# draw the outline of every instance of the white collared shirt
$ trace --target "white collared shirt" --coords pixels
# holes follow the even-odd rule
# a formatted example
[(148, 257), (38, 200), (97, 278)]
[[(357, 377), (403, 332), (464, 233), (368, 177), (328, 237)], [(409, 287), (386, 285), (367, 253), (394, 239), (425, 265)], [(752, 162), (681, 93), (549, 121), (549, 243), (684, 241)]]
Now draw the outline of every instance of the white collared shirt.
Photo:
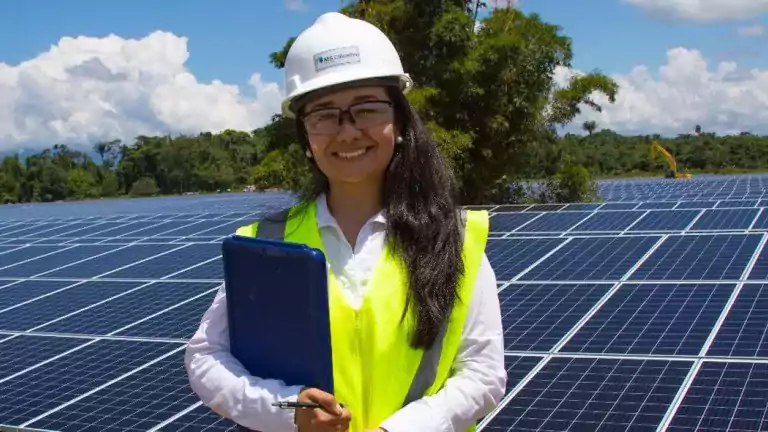
[[(466, 320), (453, 374), (437, 394), (415, 401), (398, 411), (379, 426), (390, 432), (448, 432), (463, 431), (492, 410), (504, 396), (507, 376), (504, 364), (503, 334), (495, 274), (484, 254)], [(301, 386), (286, 386), (281, 381), (251, 376), (239, 362), (230, 354), (225, 289), (222, 285), (186, 349), (185, 362), (191, 386), (204, 404), (223, 416), (251, 429), (267, 432), (294, 432), (294, 417), (292, 411), (275, 408), (271, 404), (278, 401), (295, 401)], [(346, 299), (352, 307), (359, 308), (375, 264), (383, 251), (386, 219), (382, 212), (368, 220), (359, 233), (354, 251), (346, 240), (340, 228), (328, 209), (325, 198), (322, 194), (317, 200), (317, 218), (327, 260), (340, 283)]]

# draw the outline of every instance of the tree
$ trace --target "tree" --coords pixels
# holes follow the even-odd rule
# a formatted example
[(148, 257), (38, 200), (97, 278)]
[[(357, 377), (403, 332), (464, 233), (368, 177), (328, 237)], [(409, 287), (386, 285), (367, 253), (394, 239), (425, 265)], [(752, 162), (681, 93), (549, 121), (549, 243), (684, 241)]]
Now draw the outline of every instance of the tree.
[(570, 123), (584, 105), (600, 111), (601, 107), (592, 99), (595, 92), (603, 93), (613, 103), (618, 87), (615, 82), (598, 72), (573, 77), (565, 88), (557, 88), (553, 74), (558, 67), (570, 67), (572, 55), (570, 39), (560, 34), (560, 27), (543, 22), (537, 14), (527, 15), (514, 8), (496, 8), (482, 22), (482, 28), (475, 33), (474, 18), (481, 4), (460, 0), (425, 0), (417, 2), (391, 1), (355, 1), (344, 9), (344, 13), (370, 21), (387, 33), (401, 54), (404, 66), (412, 75), (417, 86), (408, 96), (423, 118), (441, 137), (455, 137), (441, 142), (443, 152), (451, 156), (460, 185), (462, 202), (468, 203), (509, 201), (516, 198), (508, 193), (510, 184), (537, 173), (531, 171), (531, 160), (536, 158), (536, 147), (555, 145), (554, 127)]
[(590, 136), (595, 131), (597, 127), (597, 123), (594, 121), (589, 120), (591, 121), (585, 121), (583, 124), (583, 128)]

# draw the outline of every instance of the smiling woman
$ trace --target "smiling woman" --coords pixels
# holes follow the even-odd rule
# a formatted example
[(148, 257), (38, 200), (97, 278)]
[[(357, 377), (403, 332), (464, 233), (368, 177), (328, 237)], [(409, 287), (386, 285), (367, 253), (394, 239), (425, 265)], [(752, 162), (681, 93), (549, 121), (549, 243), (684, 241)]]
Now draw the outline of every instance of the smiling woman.
[[(495, 275), (484, 252), (488, 234), (488, 213), (483, 211), (459, 211), (454, 201), (454, 180), (434, 141), (404, 96), (414, 83), (404, 72), (396, 50), (383, 33), (371, 24), (335, 13), (325, 14), (297, 38), (285, 59), (287, 97), (282, 106), (284, 115), (295, 118), (298, 135), (316, 175), (300, 195), (300, 203), (274, 217), (242, 227), (236, 233), (247, 236), (266, 236), (266, 230), (286, 241), (313, 245), (322, 249), (330, 266), (328, 274), (335, 395), (302, 386), (288, 386), (269, 377), (252, 377), (229, 352), (225, 287), (221, 289), (187, 348), (186, 362), (191, 384), (204, 403), (245, 428), (266, 431), (329, 431), (446, 431), (473, 430), (475, 422), (493, 409), (504, 393), (506, 379), (501, 318)], [(290, 401), (318, 403), (323, 409), (302, 409), (290, 414), (273, 407), (273, 403)]]
[(308, 135), (308, 156), (313, 157), (318, 167), (331, 182), (353, 183), (374, 182), (370, 186), (381, 188), (381, 180), (394, 152), (395, 137), (393, 104), (384, 87), (360, 87), (346, 89), (330, 94), (307, 103), (301, 111), (300, 117)]

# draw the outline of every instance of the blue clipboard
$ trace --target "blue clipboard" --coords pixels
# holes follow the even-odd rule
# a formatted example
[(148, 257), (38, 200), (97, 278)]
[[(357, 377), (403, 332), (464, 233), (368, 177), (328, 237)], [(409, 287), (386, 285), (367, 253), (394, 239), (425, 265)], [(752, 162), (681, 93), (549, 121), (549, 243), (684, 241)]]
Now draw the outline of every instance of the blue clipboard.
[(298, 385), (318, 388), (333, 395), (333, 374), (326, 259), (322, 251), (299, 244), (236, 235), (223, 240), (222, 248), (231, 352), (254, 377), (283, 380), (288, 385)]

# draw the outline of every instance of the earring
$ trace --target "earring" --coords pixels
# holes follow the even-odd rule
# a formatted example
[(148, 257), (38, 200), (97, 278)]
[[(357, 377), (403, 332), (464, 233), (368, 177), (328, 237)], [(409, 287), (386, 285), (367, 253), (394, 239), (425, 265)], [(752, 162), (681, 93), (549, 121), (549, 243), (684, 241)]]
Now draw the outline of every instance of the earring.
[(396, 144), (401, 144), (403, 143), (403, 139), (402, 136), (398, 136), (395, 141)]
[(312, 154), (310, 150), (308, 149), (306, 149), (305, 152), (306, 157), (308, 158), (312, 158)]

